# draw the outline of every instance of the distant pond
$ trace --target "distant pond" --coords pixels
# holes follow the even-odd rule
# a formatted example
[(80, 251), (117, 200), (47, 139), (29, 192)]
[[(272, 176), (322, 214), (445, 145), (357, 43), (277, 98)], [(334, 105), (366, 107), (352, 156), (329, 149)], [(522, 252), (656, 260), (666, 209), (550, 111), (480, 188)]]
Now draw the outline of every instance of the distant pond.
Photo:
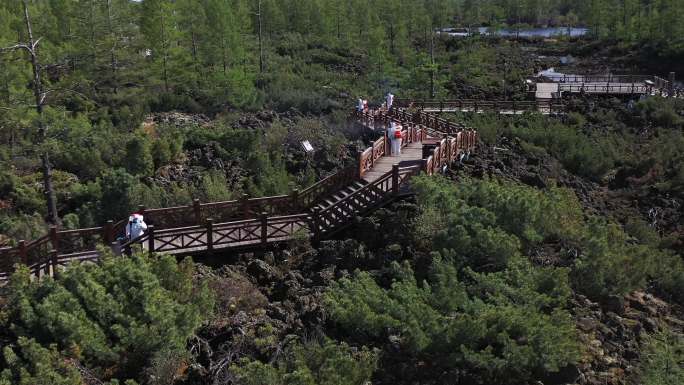
[[(537, 37), (544, 38), (558, 37), (563, 36), (580, 37), (588, 34), (589, 28), (578, 28), (574, 27), (570, 28), (564, 27), (530, 28), (523, 28), (519, 29), (511, 28), (505, 28), (492, 30), (488, 27), (479, 27), (475, 30), (481, 35), (511, 37), (517, 36), (527, 38)], [(468, 28), (443, 28), (436, 33), (440, 34), (444, 34), (455, 37), (467, 37), (473, 35)]]

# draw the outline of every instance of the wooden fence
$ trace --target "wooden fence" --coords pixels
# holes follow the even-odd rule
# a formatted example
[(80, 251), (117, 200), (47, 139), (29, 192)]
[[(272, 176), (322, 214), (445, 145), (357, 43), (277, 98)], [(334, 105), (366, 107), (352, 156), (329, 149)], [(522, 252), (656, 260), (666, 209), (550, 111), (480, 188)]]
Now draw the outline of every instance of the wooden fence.
[(566, 111), (566, 105), (551, 100), (529, 101), (485, 100), (460, 99), (435, 101), (433, 100), (419, 100), (397, 99), (394, 103), (397, 107), (406, 108), (415, 108), (429, 112), (471, 111), (472, 112), (486, 112), (509, 113), (514, 114), (522, 112), (538, 112), (552, 114), (562, 113)]

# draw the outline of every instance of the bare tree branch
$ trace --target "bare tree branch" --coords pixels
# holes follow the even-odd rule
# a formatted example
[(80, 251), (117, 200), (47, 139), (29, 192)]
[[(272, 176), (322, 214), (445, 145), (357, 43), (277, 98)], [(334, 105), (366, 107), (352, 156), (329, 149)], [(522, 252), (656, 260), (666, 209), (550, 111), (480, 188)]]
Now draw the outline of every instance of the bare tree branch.
[(7, 52), (14, 51), (20, 49), (24, 49), (30, 52), (32, 50), (31, 49), (28, 45), (21, 43), (8, 47), (4, 47), (0, 48), (0, 52)]
[(39, 37), (33, 44), (31, 48), (35, 51), (35, 50), (42, 38), (43, 37)]

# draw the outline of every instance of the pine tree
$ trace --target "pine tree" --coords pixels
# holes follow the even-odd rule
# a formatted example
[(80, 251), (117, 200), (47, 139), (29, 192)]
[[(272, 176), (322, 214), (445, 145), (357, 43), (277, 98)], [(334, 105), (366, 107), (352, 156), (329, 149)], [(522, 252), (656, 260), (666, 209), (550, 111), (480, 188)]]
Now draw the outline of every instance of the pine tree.
[(171, 89), (170, 79), (171, 73), (171, 52), (174, 42), (175, 29), (173, 17), (172, 3), (164, 0), (143, 0), (141, 6), (141, 10), (139, 22), (140, 28), (145, 39), (145, 54), (155, 65), (159, 67), (158, 74), (161, 78), (165, 92), (169, 93)]

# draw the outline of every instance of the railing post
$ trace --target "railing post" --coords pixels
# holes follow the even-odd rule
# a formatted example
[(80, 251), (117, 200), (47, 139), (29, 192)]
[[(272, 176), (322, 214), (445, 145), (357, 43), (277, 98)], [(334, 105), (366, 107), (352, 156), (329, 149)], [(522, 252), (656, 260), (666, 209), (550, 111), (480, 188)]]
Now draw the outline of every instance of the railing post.
[(155, 241), (154, 227), (153, 225), (149, 225), (147, 231), (148, 229), (148, 252), (152, 253), (152, 251), (153, 253), (155, 248), (154, 239)]
[(291, 195), (292, 205), (293, 211), (298, 211), (301, 207), (305, 206), (302, 201), (301, 203), (300, 200), (300, 193), (299, 189), (295, 188), (294, 190), (293, 188)]
[(429, 174), (428, 171), (428, 160), (426, 159), (422, 159), (421, 162), (422, 166), (422, 170), (427, 174)]
[(202, 220), (201, 205), (199, 199), (193, 199), (192, 208), (193, 206), (193, 211), (195, 219), (195, 223), (199, 225), (200, 224)]
[(51, 275), (55, 278), (57, 277), (58, 273), (58, 251), (56, 250), (51, 250), (50, 253), (50, 264), (45, 267), (49, 271), (51, 267), (52, 274)]
[(357, 150), (356, 158), (357, 162), (357, 176), (359, 179), (362, 178), (363, 174), (363, 165), (362, 161), (363, 155), (363, 151), (359, 150)]
[(121, 243), (115, 241), (110, 243), (110, 247), (112, 251), (115, 256), (121, 256), (122, 254), (122, 250)]
[(57, 226), (53, 225), (52, 224), (49, 228), (49, 234), (52, 246), (52, 247), (55, 251), (59, 250), (59, 238)]
[(20, 240), (18, 243), (19, 252), (21, 263), (27, 266), (28, 266), (28, 252), (25, 240)]
[(109, 219), (111, 220), (107, 220), (104, 226), (103, 233), (104, 240), (106, 244), (109, 244), (114, 241), (114, 237), (113, 220)]
[(265, 246), (268, 242), (268, 215), (266, 212), (262, 212), (260, 215), (261, 229), (261, 243)]
[(312, 209), (312, 220), (313, 230), (312, 228), (313, 235), (315, 239), (319, 238), (321, 230), (320, 227), (320, 219), (321, 208), (317, 206)]
[(248, 218), (250, 215), (250, 203), (248, 194), (242, 194), (240, 198), (240, 204), (242, 212), (244, 218)]
[(206, 223), (206, 227), (207, 233), (206, 237), (207, 241), (207, 250), (212, 252), (213, 248), (213, 219), (211, 218), (207, 218)]
[(400, 164), (396, 163), (392, 165), (392, 191), (394, 196), (398, 196), (399, 192), (399, 165)]
[(670, 72), (669, 74), (668, 97), (671, 98), (674, 96), (674, 90), (675, 76), (675, 72)]

